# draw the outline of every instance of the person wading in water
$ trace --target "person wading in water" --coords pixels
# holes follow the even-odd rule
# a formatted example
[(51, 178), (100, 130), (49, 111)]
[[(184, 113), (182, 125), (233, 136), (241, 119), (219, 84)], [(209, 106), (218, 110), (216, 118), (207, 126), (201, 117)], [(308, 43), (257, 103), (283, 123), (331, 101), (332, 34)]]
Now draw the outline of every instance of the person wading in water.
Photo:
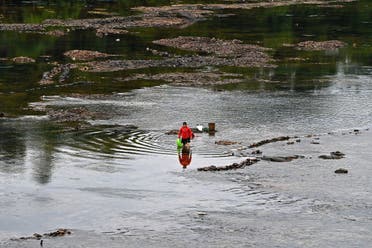
[(188, 127), (186, 122), (183, 122), (183, 124), (179, 131), (178, 136), (179, 139), (180, 137), (183, 145), (182, 149), (182, 153), (179, 153), (179, 161), (181, 165), (185, 168), (191, 163), (192, 156), (190, 148), (190, 140), (194, 138), (194, 135), (191, 129)]
[(186, 122), (183, 122), (183, 124), (179, 131), (178, 136), (178, 138), (182, 138), (183, 147), (184, 146), (187, 144), (189, 144), (191, 139), (194, 138), (194, 135), (191, 129), (188, 127)]

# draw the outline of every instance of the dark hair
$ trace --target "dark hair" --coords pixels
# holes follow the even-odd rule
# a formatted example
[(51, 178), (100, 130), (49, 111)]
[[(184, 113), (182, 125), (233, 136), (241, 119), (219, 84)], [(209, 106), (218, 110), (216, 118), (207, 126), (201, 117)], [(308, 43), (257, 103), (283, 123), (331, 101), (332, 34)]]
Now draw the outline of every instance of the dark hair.
[(183, 122), (183, 125), (187, 125), (187, 122)]

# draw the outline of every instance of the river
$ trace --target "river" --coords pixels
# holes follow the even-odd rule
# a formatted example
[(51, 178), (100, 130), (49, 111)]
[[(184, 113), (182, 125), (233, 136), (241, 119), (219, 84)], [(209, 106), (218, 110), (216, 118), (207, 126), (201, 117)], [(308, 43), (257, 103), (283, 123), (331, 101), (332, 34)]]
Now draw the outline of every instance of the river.
[[(51, 232), (59, 228), (68, 228), (72, 233), (59, 238), (43, 237), (45, 247), (278, 247), (368, 247), (372, 240), (372, 194), (371, 165), (372, 115), (371, 6), (367, 0), (343, 4), (343, 8), (302, 5), (229, 11), (224, 10), (220, 17), (209, 18), (185, 28), (142, 28), (136, 33), (98, 38), (88, 30), (73, 32), (60, 38), (9, 31), (0, 31), (1, 57), (29, 56), (38, 58), (36, 63), (19, 65), (0, 60), (0, 113), (6, 113), (0, 120), (0, 247), (40, 247), (40, 240), (18, 238)], [(127, 58), (149, 58), (146, 49), (155, 39), (185, 35), (200, 35), (228, 39), (239, 39), (247, 43), (256, 43), (273, 49), (270, 53), (277, 62), (276, 68), (254, 69), (225, 67), (220, 70), (243, 74), (244, 80), (236, 84), (201, 87), (183, 87), (150, 80), (138, 80), (134, 82), (117, 82), (132, 71), (97, 74), (74, 72), (68, 83), (41, 86), (37, 83), (49, 65), (43, 56), (48, 55), (48, 60), (64, 61), (60, 53), (70, 49), (89, 49), (121, 54)], [(277, 163), (264, 160), (243, 169), (214, 172), (200, 172), (197, 168), (213, 165), (222, 166), (242, 161), (253, 150), (247, 147), (253, 143), (280, 136), (291, 136), (289, 141), (271, 143), (257, 148), (268, 156), (302, 156), (290, 162)], [(192, 160), (185, 170), (180, 164), (175, 142), (177, 136), (165, 134), (180, 127), (184, 120), (192, 127), (201, 124), (207, 127), (210, 121), (216, 124), (216, 134), (198, 133), (191, 143)], [(44, 113), (35, 111), (47, 107), (57, 108), (84, 107), (93, 112), (104, 113), (104, 118), (92, 118), (79, 128), (54, 122)], [(337, 39), (347, 43), (347, 47), (331, 51), (298, 51), (281, 44), (323, 39)], [(20, 9), (29, 10), (32, 6), (25, 2), (17, 6), (9, 5), (1, 9), (2, 22), (21, 22)], [(45, 13), (61, 14), (57, 7), (40, 5), (33, 14), (40, 18), (51, 17)], [(346, 153), (343, 159), (322, 160), (318, 156), (337, 151)], [(116, 10), (117, 4), (101, 3), (89, 8)], [(118, 5), (120, 15), (129, 15), (128, 6)], [(238, 143), (227, 146), (215, 144), (222, 139)], [(64, 18), (80, 18), (86, 7), (77, 4), (76, 9), (83, 10), (79, 16), (64, 16)], [(144, 72), (159, 73), (173, 69), (153, 68)], [(38, 39), (40, 45), (29, 48), (29, 38)], [(348, 169), (347, 175), (333, 173), (338, 168)], [(200, 68), (208, 72), (217, 68)], [(81, 97), (90, 93), (94, 97)]]

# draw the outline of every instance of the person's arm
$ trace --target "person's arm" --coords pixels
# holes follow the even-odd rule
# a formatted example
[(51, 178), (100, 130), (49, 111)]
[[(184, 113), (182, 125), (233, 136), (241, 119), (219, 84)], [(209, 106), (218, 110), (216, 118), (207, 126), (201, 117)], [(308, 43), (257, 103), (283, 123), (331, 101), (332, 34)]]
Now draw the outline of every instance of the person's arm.
[(192, 128), (189, 128), (190, 136), (190, 137), (192, 140), (195, 136), (191, 129)]

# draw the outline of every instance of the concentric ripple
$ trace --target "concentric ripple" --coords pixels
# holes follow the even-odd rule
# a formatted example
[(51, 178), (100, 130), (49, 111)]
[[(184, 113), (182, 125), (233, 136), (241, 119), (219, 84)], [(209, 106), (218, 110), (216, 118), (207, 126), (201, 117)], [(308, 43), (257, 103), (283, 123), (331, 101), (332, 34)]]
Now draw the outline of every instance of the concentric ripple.
[[(136, 155), (149, 155), (153, 154), (164, 155), (173, 155), (177, 153), (175, 142), (176, 137), (164, 134), (164, 132), (156, 131), (108, 129), (103, 129), (101, 130), (87, 130), (83, 131), (66, 133), (63, 139), (63, 144), (57, 148), (58, 152), (65, 153), (74, 156), (88, 158), (116, 158), (129, 159)], [(211, 150), (205, 145), (200, 144), (197, 146), (193, 147), (193, 152), (206, 157), (222, 157), (231, 156), (228, 151), (216, 149)]]

